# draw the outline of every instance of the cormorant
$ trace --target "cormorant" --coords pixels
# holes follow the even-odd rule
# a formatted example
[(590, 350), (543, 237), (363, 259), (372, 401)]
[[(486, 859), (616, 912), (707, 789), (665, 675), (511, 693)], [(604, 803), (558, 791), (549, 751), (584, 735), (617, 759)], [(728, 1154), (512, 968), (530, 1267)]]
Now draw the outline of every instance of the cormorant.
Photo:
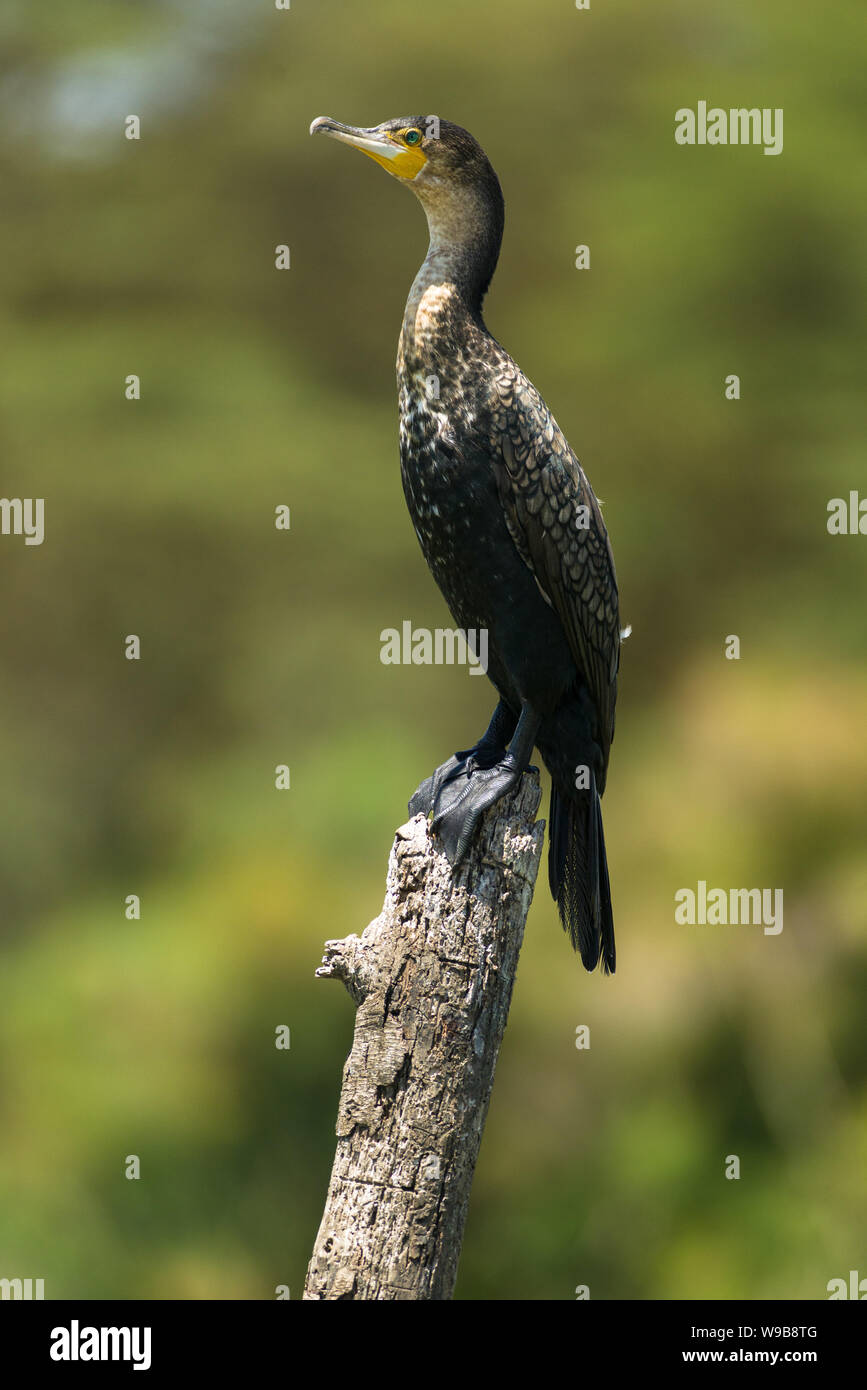
[(409, 803), (410, 813), (433, 812), (432, 825), (452, 863), (461, 862), (481, 814), (517, 783), (537, 747), (552, 777), (548, 879), (564, 925), (587, 970), (615, 968), (614, 926), (600, 803), (612, 744), (621, 638), (615, 569), (607, 531), (588, 479), (540, 395), (484, 325), (481, 308), (498, 260), (504, 224), (504, 202), (498, 179), (482, 148), (465, 129), (437, 118), (412, 116), (357, 129), (320, 116), (309, 128), (362, 150), (416, 194), (427, 216), (431, 243), (407, 300), (397, 357), (401, 471), (406, 500), (423, 553), (460, 630), (487, 630), (487, 672), (500, 697), (487, 730), (471, 748), (457, 753), (422, 783)]

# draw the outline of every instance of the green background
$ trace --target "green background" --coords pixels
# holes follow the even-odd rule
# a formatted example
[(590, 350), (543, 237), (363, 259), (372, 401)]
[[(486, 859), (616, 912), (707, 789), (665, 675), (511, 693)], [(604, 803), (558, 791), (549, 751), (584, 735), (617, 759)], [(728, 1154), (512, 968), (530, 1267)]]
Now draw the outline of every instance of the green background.
[[(399, 484), (393, 363), (404, 298), (427, 242), (416, 201), (366, 158), (306, 134), (320, 113), (358, 125), (428, 111), (469, 127), (488, 151), (505, 189), (508, 226), (487, 323), (545, 395), (604, 503), (629, 624), (605, 813), (619, 949), (616, 978), (586, 977), (564, 939), (542, 878), (532, 910), (474, 1188), (456, 1296), (467, 1299), (608, 1298), (825, 1298), (828, 1279), (867, 1269), (867, 937), (866, 538), (827, 535), (827, 500), (867, 486), (864, 463), (865, 26), (862, 0), (816, 6), (595, 0), (586, 14), (565, 1), (313, 3), (75, 3), (53, 8), (6, 0), (0, 19), (0, 182), (3, 186), (0, 429), (3, 495), (46, 498), (45, 544), (0, 536), (0, 950), (0, 1276), (44, 1277), (47, 1297), (271, 1298), (278, 1283), (299, 1297), (329, 1175), (341, 1067), (351, 1040), (354, 1010), (341, 988), (313, 980), (324, 939), (361, 930), (379, 911), (391, 837), (420, 778), (482, 730), (493, 705), (487, 683), (455, 668), (382, 666), (380, 629), (451, 621), (418, 550)], [(677, 147), (673, 113), (696, 103), (784, 108), (784, 150)], [(712, 886), (784, 888), (784, 928), (677, 926), (673, 894), (702, 878)], [(291, 791), (274, 790), (276, 764), (291, 765)], [(142, 400), (123, 399), (127, 374), (141, 375)], [(124, 660), (126, 634), (141, 636), (142, 660)], [(291, 532), (274, 530), (276, 505), (291, 506)], [(141, 922), (123, 916), (128, 893), (141, 894)], [(273, 268), (277, 244), (291, 246), (291, 271)], [(591, 245), (591, 270), (573, 268), (578, 243)], [(142, 1158), (141, 1181), (123, 1177), (128, 1153)], [(141, 117), (141, 141), (123, 138), (128, 113)], [(274, 1049), (276, 1025), (291, 1027), (291, 1051)], [(741, 400), (724, 399), (727, 374), (740, 374)], [(722, 656), (728, 634), (741, 637), (740, 662)], [(725, 1180), (726, 1155), (740, 1155), (741, 1180)], [(574, 1048), (577, 1025), (590, 1025), (590, 1051)]]

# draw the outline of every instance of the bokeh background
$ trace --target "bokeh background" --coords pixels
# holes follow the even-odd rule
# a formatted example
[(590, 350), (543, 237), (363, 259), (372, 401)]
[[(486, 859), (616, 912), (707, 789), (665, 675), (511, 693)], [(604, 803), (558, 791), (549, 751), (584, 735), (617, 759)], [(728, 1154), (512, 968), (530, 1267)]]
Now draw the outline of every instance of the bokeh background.
[[(485, 727), (490, 687), (459, 669), (382, 666), (380, 629), (451, 621), (419, 554), (399, 484), (393, 363), (404, 298), (427, 241), (416, 201), (367, 159), (306, 134), (319, 113), (363, 125), (408, 112), (433, 112), (470, 127), (490, 153), (507, 195), (507, 230), (487, 323), (544, 393), (604, 502), (629, 623), (605, 816), (619, 941), (617, 977), (587, 977), (569, 951), (542, 879), (531, 914), (471, 1205), (457, 1294), (462, 1299), (616, 1298), (825, 1298), (828, 1279), (867, 1269), (867, 868), (867, 629), (864, 618), (866, 538), (827, 535), (827, 500), (867, 486), (864, 456), (866, 30), (861, 0), (813, 6), (621, 0), (580, 13), (566, 0), (365, 4), (296, 0), (282, 13), (265, 0), (82, 0), (52, 9), (6, 0), (0, 13), (0, 156), (4, 365), (0, 379), (2, 495), (46, 498), (45, 544), (0, 537), (0, 883), (0, 1276), (44, 1277), (47, 1297), (272, 1298), (279, 1283), (299, 1296), (329, 1176), (341, 1070), (354, 1013), (341, 988), (313, 980), (324, 938), (361, 930), (379, 911), (392, 835), (420, 778)], [(675, 145), (674, 110), (699, 102), (785, 109), (784, 152)], [(784, 888), (784, 931), (676, 925), (673, 894), (702, 878), (713, 886)], [(124, 660), (125, 634), (141, 636), (142, 660)], [(126, 374), (141, 375), (142, 400), (124, 400)], [(291, 766), (291, 791), (274, 790), (276, 764)], [(142, 921), (125, 920), (128, 893), (141, 894)], [(591, 245), (591, 270), (574, 269), (576, 244)], [(740, 635), (741, 661), (723, 659), (726, 635)], [(274, 529), (277, 505), (291, 506), (291, 532)], [(127, 114), (141, 117), (141, 141), (123, 138)], [(142, 1158), (141, 1181), (123, 1177), (128, 1153)], [(273, 268), (277, 244), (291, 246), (291, 270)], [(276, 1025), (291, 1027), (291, 1051), (274, 1049)], [(741, 401), (723, 397), (730, 372), (741, 375)], [(726, 1155), (740, 1155), (742, 1179), (725, 1180)], [(590, 1025), (591, 1050), (575, 1050), (577, 1025)]]

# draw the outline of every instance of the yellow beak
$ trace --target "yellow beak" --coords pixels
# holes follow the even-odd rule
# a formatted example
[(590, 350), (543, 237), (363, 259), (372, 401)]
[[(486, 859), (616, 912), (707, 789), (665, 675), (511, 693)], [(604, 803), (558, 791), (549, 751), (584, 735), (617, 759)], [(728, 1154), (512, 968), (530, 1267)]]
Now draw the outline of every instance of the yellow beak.
[(404, 180), (413, 180), (427, 162), (427, 157), (419, 147), (408, 147), (380, 128), (356, 128), (345, 125), (326, 117), (318, 117), (310, 125), (310, 134), (322, 133), (359, 149), (373, 159), (393, 175)]

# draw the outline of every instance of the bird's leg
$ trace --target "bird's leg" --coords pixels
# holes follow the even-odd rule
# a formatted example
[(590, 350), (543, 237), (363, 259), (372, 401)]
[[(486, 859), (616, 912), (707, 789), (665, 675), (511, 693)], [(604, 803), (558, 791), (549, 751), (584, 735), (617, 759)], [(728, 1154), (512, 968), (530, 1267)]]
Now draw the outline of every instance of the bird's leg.
[(504, 701), (500, 700), (485, 732), (472, 748), (457, 752), (418, 787), (409, 802), (410, 815), (421, 813), (428, 814), (434, 809), (444, 790), (463, 775), (469, 777), (477, 768), (488, 768), (501, 760), (514, 733), (517, 722), (516, 716)]
[(472, 773), (449, 788), (445, 797), (440, 794), (434, 807), (432, 827), (451, 863), (457, 866), (465, 855), (481, 815), (516, 785), (529, 766), (541, 718), (524, 702), (508, 751), (494, 763), (485, 767), (476, 766)]

